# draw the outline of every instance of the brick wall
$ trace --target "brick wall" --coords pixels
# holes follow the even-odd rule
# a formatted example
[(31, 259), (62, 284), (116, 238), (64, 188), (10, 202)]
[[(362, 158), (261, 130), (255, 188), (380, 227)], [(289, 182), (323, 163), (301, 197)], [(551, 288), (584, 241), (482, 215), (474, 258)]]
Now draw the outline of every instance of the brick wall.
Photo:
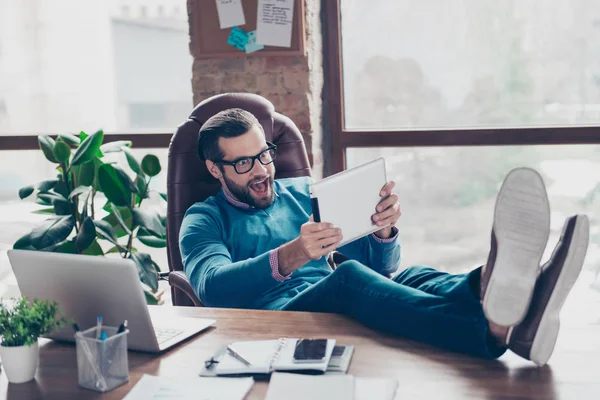
[(323, 86), (321, 12), (321, 0), (305, 0), (305, 40), (306, 56), (291, 56), (267, 57), (255, 56), (239, 58), (207, 59), (194, 59), (192, 85), (195, 104), (215, 94), (230, 92), (249, 92), (262, 95), (273, 103), (277, 111), (289, 117), (296, 123), (304, 138), (315, 177), (319, 178), (323, 175), (322, 128), (322, 92)]

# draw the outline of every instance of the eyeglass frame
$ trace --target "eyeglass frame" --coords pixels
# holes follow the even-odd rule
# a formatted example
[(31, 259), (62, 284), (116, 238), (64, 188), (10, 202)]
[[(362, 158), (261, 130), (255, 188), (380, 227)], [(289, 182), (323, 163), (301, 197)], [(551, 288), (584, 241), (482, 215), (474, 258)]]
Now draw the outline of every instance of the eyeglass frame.
[[(239, 157), (239, 158), (233, 161), (222, 160), (218, 160), (212, 161), (216, 164), (220, 164), (229, 165), (233, 167), (235, 171), (238, 175), (242, 175), (250, 172), (253, 168), (257, 159), (261, 165), (268, 165), (274, 162), (276, 155), (277, 145), (267, 141), (266, 143), (268, 146), (266, 149), (254, 156)], [(251, 159), (251, 165), (248, 171), (243, 172), (239, 172), (236, 165), (238, 162), (247, 159)], [(260, 160), (260, 156), (267, 151), (272, 151), (273, 153), (271, 161), (267, 163), (264, 163)]]

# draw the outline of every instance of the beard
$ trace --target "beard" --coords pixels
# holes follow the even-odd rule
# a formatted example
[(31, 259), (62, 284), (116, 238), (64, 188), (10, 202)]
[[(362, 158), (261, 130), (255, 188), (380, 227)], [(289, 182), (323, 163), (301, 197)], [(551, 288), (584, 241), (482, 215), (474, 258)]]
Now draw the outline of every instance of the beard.
[(227, 188), (232, 195), (239, 201), (247, 204), (258, 209), (266, 209), (274, 202), (274, 195), (273, 186), (274, 180), (273, 176), (269, 175), (267, 180), (268, 182), (268, 193), (262, 197), (256, 198), (253, 196), (252, 189), (250, 189), (250, 184), (264, 180), (264, 176), (251, 180), (245, 187), (237, 184), (231, 180), (223, 173), (223, 178)]

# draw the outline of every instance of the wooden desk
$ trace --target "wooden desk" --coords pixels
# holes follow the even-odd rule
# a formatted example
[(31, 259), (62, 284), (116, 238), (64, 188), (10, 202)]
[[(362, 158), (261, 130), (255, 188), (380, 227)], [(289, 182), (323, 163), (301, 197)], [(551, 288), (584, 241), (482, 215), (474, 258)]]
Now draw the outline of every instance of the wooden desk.
[[(217, 320), (216, 328), (212, 328), (160, 356), (129, 352), (130, 383), (103, 395), (79, 388), (77, 381), (76, 353), (74, 346), (45, 341), (40, 350), (40, 364), (35, 381), (18, 385), (8, 385), (4, 372), (0, 375), (0, 398), (17, 399), (122, 399), (143, 374), (166, 376), (188, 376), (193, 380), (200, 370), (202, 362), (219, 346), (228, 342), (243, 339), (248, 340), (271, 339), (283, 336), (334, 337), (341, 343), (355, 344), (356, 348), (349, 372), (357, 376), (377, 376), (394, 377), (399, 380), (398, 399), (504, 398), (567, 399), (600, 399), (600, 317), (582, 324), (575, 323), (563, 327), (556, 351), (548, 366), (540, 369), (512, 354), (507, 354), (499, 360), (487, 361), (447, 352), (414, 342), (380, 335), (343, 317), (330, 314), (183, 308), (161, 307), (150, 310), (154, 315), (176, 315), (213, 318)], [(264, 399), (268, 383), (257, 382), (253, 388), (248, 399)]]

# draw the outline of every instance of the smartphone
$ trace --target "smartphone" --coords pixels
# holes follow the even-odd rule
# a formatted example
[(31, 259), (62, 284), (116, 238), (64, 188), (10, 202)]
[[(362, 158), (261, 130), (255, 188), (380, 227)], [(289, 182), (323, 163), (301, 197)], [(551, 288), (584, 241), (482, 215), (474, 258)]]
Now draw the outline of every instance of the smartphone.
[(301, 339), (297, 341), (293, 357), (294, 362), (301, 363), (309, 363), (314, 362), (316, 363), (324, 361), (326, 355), (327, 345), (327, 339)]

